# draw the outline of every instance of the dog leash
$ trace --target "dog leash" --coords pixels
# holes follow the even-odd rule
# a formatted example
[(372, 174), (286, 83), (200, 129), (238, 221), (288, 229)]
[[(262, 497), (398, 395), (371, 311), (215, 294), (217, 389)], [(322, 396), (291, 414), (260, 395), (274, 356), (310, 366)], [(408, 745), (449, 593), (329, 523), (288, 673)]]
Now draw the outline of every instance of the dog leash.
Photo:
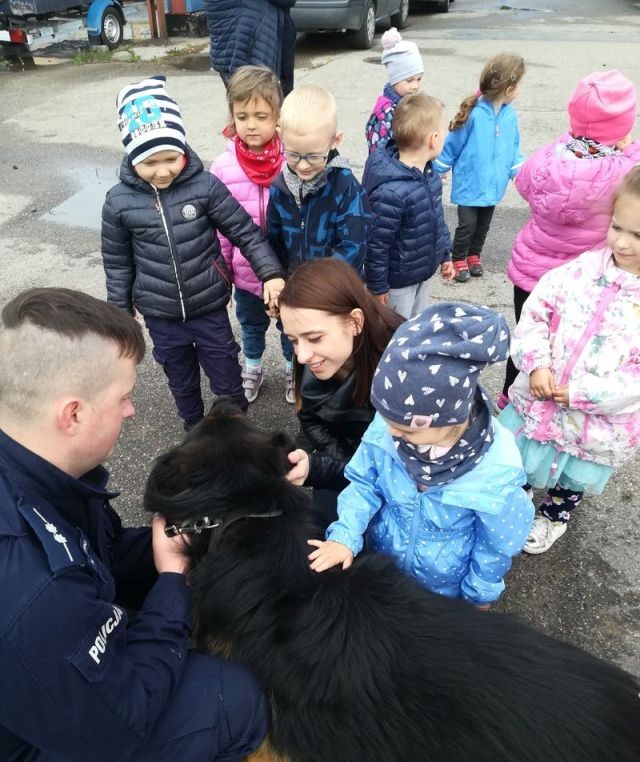
[(215, 550), (225, 530), (231, 525), (239, 520), (253, 518), (270, 518), (279, 516), (283, 514), (283, 509), (275, 509), (269, 512), (257, 514), (240, 512), (236, 513), (232, 513), (229, 517), (217, 517), (211, 518), (206, 516), (195, 520), (187, 519), (180, 524), (173, 524), (165, 527), (164, 532), (167, 537), (174, 537), (182, 535), (198, 535), (205, 531), (211, 532), (207, 553)]

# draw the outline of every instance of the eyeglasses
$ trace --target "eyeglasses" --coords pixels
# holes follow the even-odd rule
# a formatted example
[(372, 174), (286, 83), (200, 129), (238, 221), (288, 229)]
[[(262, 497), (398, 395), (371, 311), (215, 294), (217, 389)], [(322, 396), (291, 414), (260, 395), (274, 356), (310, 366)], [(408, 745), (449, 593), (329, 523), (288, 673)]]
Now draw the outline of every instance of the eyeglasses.
[(295, 166), (302, 160), (306, 161), (310, 166), (317, 166), (326, 163), (330, 153), (330, 151), (325, 154), (319, 154), (313, 153), (305, 154), (301, 154), (294, 151), (284, 150), (283, 153), (289, 163)]

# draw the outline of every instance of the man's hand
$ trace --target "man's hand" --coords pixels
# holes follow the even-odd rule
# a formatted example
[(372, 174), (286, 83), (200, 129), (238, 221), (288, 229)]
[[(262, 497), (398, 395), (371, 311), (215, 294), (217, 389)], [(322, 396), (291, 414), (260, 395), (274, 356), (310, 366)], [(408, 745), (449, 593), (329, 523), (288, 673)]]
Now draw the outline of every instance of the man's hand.
[(537, 399), (543, 400), (552, 398), (554, 389), (554, 380), (552, 372), (549, 368), (540, 368), (535, 370), (530, 374), (529, 381), (530, 390), (533, 396)]
[(384, 305), (388, 306), (389, 298), (389, 296), (388, 292), (386, 293), (373, 295), (375, 300)]
[(284, 279), (280, 278), (274, 278), (267, 281), (263, 284), (263, 295), (265, 308), (268, 308), (269, 313), (272, 317), (276, 313), (278, 306), (278, 296), (284, 287), (285, 283)]
[(308, 545), (318, 548), (307, 557), (312, 562), (310, 566), (312, 570), (319, 572), (329, 569), (341, 563), (343, 570), (348, 569), (352, 564), (354, 556), (352, 551), (346, 546), (341, 543), (331, 541), (307, 540)]
[(310, 464), (308, 454), (302, 449), (296, 449), (288, 454), (288, 460), (292, 467), (285, 476), (288, 481), (297, 486), (303, 486), (309, 473)]
[(569, 406), (569, 385), (566, 385), (562, 387), (555, 387), (553, 391), (553, 398), (557, 405)]
[(455, 274), (455, 269), (452, 261), (447, 261), (441, 263), (440, 269), (443, 280), (448, 281), (453, 279)]
[(155, 566), (158, 573), (171, 572), (185, 574), (189, 566), (189, 560), (185, 553), (187, 541), (184, 535), (179, 535), (175, 537), (169, 537), (165, 536), (166, 519), (157, 513), (152, 520), (152, 547)]

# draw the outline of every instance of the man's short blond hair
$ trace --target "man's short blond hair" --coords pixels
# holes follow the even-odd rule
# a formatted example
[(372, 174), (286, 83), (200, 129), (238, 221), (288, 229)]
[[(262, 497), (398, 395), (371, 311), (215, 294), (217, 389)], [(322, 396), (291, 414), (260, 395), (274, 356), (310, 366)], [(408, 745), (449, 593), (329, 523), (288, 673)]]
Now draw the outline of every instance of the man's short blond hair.
[(417, 93), (403, 97), (395, 110), (392, 123), (393, 135), (399, 150), (412, 150), (422, 145), (429, 135), (438, 132), (442, 129), (442, 124), (444, 105), (441, 100), (423, 93)]
[(304, 135), (311, 130), (326, 125), (327, 131), (334, 135), (337, 131), (337, 110), (335, 98), (329, 91), (322, 87), (315, 85), (304, 85), (296, 88), (284, 99), (280, 117), (280, 124), (282, 132), (290, 132), (297, 135)]

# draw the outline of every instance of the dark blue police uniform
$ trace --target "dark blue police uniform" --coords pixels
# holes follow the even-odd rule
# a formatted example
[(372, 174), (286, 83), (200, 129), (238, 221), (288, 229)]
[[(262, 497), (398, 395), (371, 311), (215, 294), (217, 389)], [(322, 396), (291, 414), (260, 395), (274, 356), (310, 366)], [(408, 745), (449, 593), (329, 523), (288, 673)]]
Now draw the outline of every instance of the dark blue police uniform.
[[(106, 490), (108, 473), (101, 465), (78, 481), (0, 432), (0, 675), (0, 759), (4, 762), (176, 762), (240, 761), (260, 744), (268, 729), (268, 710), (256, 682), (243, 668), (211, 656), (189, 651), (190, 611), (188, 591), (182, 574), (154, 572), (150, 529), (125, 529), (108, 501), (116, 495)], [(139, 610), (130, 624), (124, 606)]]

